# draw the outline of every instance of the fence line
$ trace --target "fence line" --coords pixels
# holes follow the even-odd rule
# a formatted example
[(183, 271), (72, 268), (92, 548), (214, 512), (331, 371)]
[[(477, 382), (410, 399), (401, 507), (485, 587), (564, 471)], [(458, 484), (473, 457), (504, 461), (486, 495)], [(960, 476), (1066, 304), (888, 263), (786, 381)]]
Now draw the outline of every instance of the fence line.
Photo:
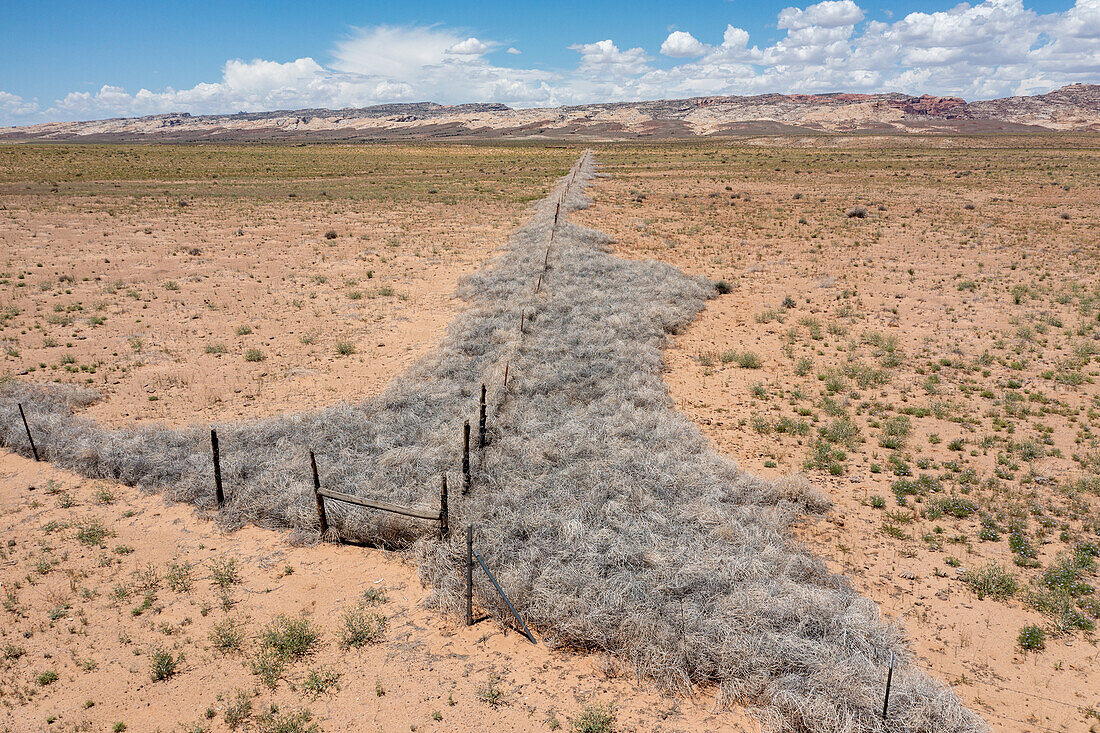
[(321, 487), (314, 453), (310, 450), (310, 460), (319, 522), (322, 536), (326, 533), (329, 527), (325, 505), (325, 498), (343, 502), (362, 507), (384, 511), (420, 519), (439, 522), (441, 539), (446, 539), (449, 532), (449, 510), (446, 479), (444, 475), (441, 491), (440, 506), (438, 511), (423, 507), (410, 507), (361, 497)]

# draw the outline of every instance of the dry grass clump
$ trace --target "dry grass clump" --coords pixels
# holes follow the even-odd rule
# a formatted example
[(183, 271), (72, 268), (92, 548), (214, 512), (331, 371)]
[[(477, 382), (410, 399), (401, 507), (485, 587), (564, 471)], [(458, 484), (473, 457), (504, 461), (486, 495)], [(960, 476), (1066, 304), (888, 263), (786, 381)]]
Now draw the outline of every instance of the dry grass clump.
[[(218, 518), (231, 527), (247, 522), (317, 532), (307, 451), (315, 449), (323, 485), (396, 503), (437, 506), (439, 475), (460, 486), (461, 425), (466, 418), (476, 425), (480, 385), (489, 385), (490, 445), (474, 457), (474, 488), (468, 496), (451, 494), (452, 525), (477, 524), (476, 545), (526, 620), (552, 645), (609, 651), (640, 675), (685, 692), (704, 682), (718, 685), (722, 702), (754, 705), (775, 730), (881, 731), (882, 689), (891, 652), (900, 659), (893, 676), (890, 731), (967, 731), (984, 727), (952, 694), (913, 665), (899, 629), (883, 621), (875, 607), (790, 539), (790, 522), (801, 512), (821, 511), (826, 503), (801, 481), (761, 481), (712, 451), (698, 429), (674, 409), (661, 375), (667, 336), (685, 327), (715, 293), (715, 285), (656, 261), (627, 261), (609, 254), (605, 235), (561, 220), (540, 292), (532, 288), (543, 266), (556, 204), (567, 178), (515, 235), (507, 252), (460, 287), (470, 307), (452, 323), (441, 346), (372, 401), (219, 428), (227, 501)], [(24, 400), (43, 457), (92, 477), (116, 478), (213, 510), (213, 481), (206, 425), (176, 431), (156, 427), (109, 432), (72, 415), (73, 398), (9, 384), (0, 403), (0, 442), (28, 453), (13, 400)], [(431, 524), (329, 502), (331, 531), (383, 545), (412, 547), (438, 608), (457, 615), (462, 610), (464, 545), (459, 536), (441, 544)], [(581, 187), (594, 173), (588, 156), (566, 192), (563, 212), (588, 205)], [(508, 613), (485, 579), (478, 576), (478, 603), (506, 620)]]

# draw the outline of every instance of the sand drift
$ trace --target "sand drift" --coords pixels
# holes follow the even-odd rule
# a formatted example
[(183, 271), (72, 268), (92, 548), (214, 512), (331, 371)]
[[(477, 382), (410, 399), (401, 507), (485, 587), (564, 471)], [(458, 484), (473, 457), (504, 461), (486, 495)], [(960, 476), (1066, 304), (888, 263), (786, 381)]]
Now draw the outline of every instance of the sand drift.
[[(606, 651), (641, 678), (687, 693), (712, 684), (720, 703), (751, 705), (770, 729), (803, 731), (968, 731), (986, 728), (952, 693), (913, 665), (899, 628), (882, 620), (876, 608), (790, 538), (790, 523), (798, 514), (823, 510), (827, 504), (799, 480), (765, 481), (742, 472), (712, 450), (696, 426), (674, 409), (661, 375), (668, 334), (686, 327), (715, 293), (713, 284), (656, 261), (628, 261), (610, 254), (604, 234), (567, 222), (566, 213), (589, 205), (583, 189), (596, 174), (587, 152), (514, 235), (503, 255), (459, 286), (468, 308), (452, 322), (440, 346), (373, 400), (247, 423), (218, 425), (226, 503), (216, 517), (229, 528), (250, 523), (293, 530), (301, 539), (316, 538), (318, 527), (308, 453), (315, 451), (322, 482), (327, 488), (397, 504), (438, 506), (440, 477), (449, 476), (451, 526), (477, 525), (477, 546), (524, 618), (547, 644)], [(106, 430), (72, 412), (97, 398), (89, 389), (9, 383), (0, 385), (0, 443), (27, 456), (31, 452), (16, 404), (23, 402), (40, 457), (89, 477), (120, 480), (215, 512), (209, 427)], [(442, 543), (433, 524), (330, 501), (328, 523), (339, 536), (412, 552), (440, 610), (457, 618), (463, 614), (465, 543), (461, 531)], [(489, 444), (473, 453), (471, 492), (461, 496), (462, 425), (468, 419), (476, 428), (481, 386), (487, 385)], [(480, 606), (507, 620), (509, 613), (483, 577), (476, 591)], [(896, 655), (888, 721), (881, 718), (890, 655)]]

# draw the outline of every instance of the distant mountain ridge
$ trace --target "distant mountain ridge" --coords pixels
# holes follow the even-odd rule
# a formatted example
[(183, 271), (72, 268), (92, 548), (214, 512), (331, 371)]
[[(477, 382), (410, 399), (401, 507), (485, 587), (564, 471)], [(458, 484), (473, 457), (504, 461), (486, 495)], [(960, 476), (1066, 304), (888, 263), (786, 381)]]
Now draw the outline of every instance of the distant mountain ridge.
[(87, 142), (281, 140), (381, 140), (475, 138), (624, 139), (809, 132), (1014, 132), (1053, 130), (1100, 132), (1100, 84), (1072, 84), (1046, 94), (970, 102), (954, 97), (848, 93), (694, 97), (689, 99), (607, 103), (547, 108), (514, 109), (498, 103), (445, 105), (428, 102), (391, 104), (335, 110), (311, 109), (214, 115), (169, 114), (77, 122), (46, 123), (22, 127), (0, 127), (0, 141), (83, 141)]

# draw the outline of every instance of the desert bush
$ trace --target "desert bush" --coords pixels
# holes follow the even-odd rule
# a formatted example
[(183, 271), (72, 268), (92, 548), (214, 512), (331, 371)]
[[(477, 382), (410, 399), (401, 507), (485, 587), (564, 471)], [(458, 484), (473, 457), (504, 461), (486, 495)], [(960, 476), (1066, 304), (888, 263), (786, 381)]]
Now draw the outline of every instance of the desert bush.
[(193, 588), (194, 580), (192, 572), (193, 568), (190, 562), (186, 562), (179, 563), (171, 563), (166, 574), (166, 581), (170, 589), (178, 593), (187, 593)]
[(150, 654), (151, 676), (152, 681), (160, 681), (169, 679), (177, 673), (181, 664), (184, 660), (184, 656), (181, 652), (178, 656), (173, 655), (171, 651), (157, 648)]
[(573, 733), (612, 733), (615, 716), (612, 706), (598, 703), (592, 703), (585, 706), (579, 715), (571, 721), (571, 725)]
[(850, 208), (846, 211), (846, 218), (859, 218), (861, 219), (867, 217), (868, 211), (866, 207), (862, 205), (857, 205)]
[(1035, 625), (1028, 625), (1021, 628), (1018, 637), (1018, 644), (1020, 648), (1026, 651), (1039, 651), (1045, 648), (1045, 633), (1041, 626)]
[(91, 546), (99, 546), (107, 539), (114, 536), (114, 532), (104, 525), (97, 519), (91, 519), (79, 524), (77, 528), (76, 538), (80, 543)]
[(269, 648), (262, 648), (250, 659), (248, 665), (252, 674), (258, 677), (261, 683), (271, 690), (275, 690), (279, 681), (283, 676), (286, 670), (287, 661), (275, 651)]
[(321, 642), (321, 633), (308, 618), (293, 618), (282, 615), (272, 620), (263, 630), (260, 637), (261, 646), (271, 650), (280, 657), (287, 660), (297, 660), (311, 653)]
[(312, 696), (316, 697), (332, 690), (338, 689), (338, 685), (341, 674), (333, 670), (324, 668), (312, 669), (305, 679), (301, 682), (302, 689)]
[(276, 704), (271, 704), (268, 709), (256, 716), (255, 720), (257, 733), (320, 733), (321, 728), (318, 723), (312, 722), (312, 713), (307, 709), (293, 710), (282, 714)]
[(960, 519), (968, 517), (978, 510), (977, 504), (969, 498), (957, 496), (949, 496), (945, 497), (934, 497), (925, 504), (925, 516), (930, 519), (937, 519), (945, 515)]
[(225, 653), (236, 651), (240, 651), (243, 647), (245, 639), (245, 625), (240, 619), (227, 618), (213, 625), (210, 634), (211, 643), (216, 650)]
[(227, 726), (231, 730), (235, 730), (245, 724), (252, 715), (253, 709), (252, 693), (244, 690), (238, 690), (236, 694), (231, 701), (227, 702), (224, 711), (224, 720)]
[(241, 576), (237, 564), (236, 559), (231, 557), (215, 558), (210, 565), (211, 580), (217, 588), (225, 589), (241, 582)]
[(379, 641), (387, 626), (388, 621), (386, 617), (378, 613), (367, 611), (361, 608), (356, 608), (347, 610), (341, 619), (340, 630), (340, 637), (341, 645), (345, 648), (359, 647)]
[(987, 564), (976, 569), (967, 571), (963, 574), (962, 579), (972, 591), (976, 593), (979, 599), (983, 599), (988, 596), (996, 600), (1004, 600), (1016, 594), (1018, 588), (1017, 579), (994, 560)]

